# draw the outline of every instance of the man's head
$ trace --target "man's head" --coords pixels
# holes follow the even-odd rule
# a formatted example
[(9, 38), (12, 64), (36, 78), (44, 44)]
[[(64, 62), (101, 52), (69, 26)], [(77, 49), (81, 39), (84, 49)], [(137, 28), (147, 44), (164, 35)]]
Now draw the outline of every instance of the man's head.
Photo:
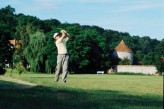
[(59, 34), (58, 32), (54, 34), (53, 37), (56, 41), (60, 36), (60, 32)]

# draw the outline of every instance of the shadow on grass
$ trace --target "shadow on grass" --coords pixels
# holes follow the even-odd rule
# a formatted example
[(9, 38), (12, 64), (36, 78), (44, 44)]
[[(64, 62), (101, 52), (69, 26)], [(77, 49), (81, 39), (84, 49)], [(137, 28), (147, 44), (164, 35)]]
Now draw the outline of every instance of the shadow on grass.
[(18, 87), (23, 87), (16, 83), (11, 82), (3, 81), (0, 80), (0, 109), (92, 109), (128, 109), (147, 109), (145, 108), (154, 109), (163, 109), (163, 103), (162, 99), (157, 97), (151, 96), (137, 96), (124, 94), (123, 92), (114, 91), (108, 90), (110, 91), (100, 90), (83, 90), (77, 89), (79, 90), (73, 89), (57, 89), (50, 87), (37, 86), (29, 88), (20, 88)]

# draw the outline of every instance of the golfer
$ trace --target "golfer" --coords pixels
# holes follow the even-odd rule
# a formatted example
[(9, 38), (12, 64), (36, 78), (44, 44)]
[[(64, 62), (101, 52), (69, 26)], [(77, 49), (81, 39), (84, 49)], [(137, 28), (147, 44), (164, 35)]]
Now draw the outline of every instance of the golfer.
[(53, 37), (55, 41), (56, 46), (58, 51), (57, 60), (57, 64), (55, 74), (56, 78), (55, 76), (55, 81), (58, 82), (61, 70), (62, 72), (62, 78), (63, 82), (65, 82), (66, 84), (68, 69), (69, 57), (66, 46), (67, 41), (70, 39), (70, 35), (64, 30), (60, 30), (62, 31), (59, 33), (55, 33), (53, 36)]

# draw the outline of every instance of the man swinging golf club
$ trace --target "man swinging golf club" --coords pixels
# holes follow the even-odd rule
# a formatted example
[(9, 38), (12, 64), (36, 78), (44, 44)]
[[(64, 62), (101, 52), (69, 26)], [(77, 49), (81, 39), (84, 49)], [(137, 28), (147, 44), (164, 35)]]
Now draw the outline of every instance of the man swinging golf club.
[(70, 39), (70, 35), (64, 30), (60, 30), (62, 31), (59, 33), (55, 33), (53, 36), (53, 37), (55, 41), (56, 46), (58, 51), (57, 60), (57, 64), (55, 74), (56, 78), (55, 76), (55, 81), (58, 82), (60, 74), (60, 71), (62, 71), (62, 78), (63, 82), (67, 83), (66, 82), (68, 70), (68, 65), (69, 57), (66, 46), (67, 41)]

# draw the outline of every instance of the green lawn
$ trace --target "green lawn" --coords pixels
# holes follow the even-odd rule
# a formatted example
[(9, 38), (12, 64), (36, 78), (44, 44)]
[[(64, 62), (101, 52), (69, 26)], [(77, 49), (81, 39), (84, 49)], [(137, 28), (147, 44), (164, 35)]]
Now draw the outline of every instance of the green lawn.
[[(111, 75), (103, 74), (105, 75), (97, 74), (72, 74), (68, 75), (68, 79), (67, 83), (63, 83), (61, 80), (57, 83), (53, 81), (55, 75), (49, 74), (25, 73), (20, 76), (16, 74), (13, 74), (13, 78), (16, 78), (38, 84), (39, 85), (29, 88), (18, 88), (22, 85), (12, 82), (0, 80), (0, 109), (163, 109), (163, 76), (128, 75)], [(7, 73), (4, 77), (7, 77), (11, 74)], [(0, 77), (3, 78), (3, 76)]]

